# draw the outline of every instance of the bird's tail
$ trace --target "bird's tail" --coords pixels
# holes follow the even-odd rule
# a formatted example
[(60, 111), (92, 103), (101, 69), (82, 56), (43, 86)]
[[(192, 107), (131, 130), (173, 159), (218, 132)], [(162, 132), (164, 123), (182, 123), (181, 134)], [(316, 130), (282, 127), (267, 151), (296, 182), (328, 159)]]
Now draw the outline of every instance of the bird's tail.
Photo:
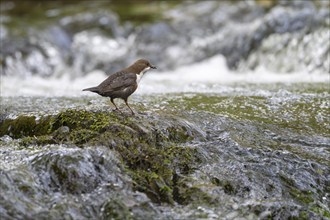
[(97, 93), (99, 93), (99, 88), (97, 87), (90, 87), (92, 88), (88, 88), (81, 90), (84, 91), (89, 91)]

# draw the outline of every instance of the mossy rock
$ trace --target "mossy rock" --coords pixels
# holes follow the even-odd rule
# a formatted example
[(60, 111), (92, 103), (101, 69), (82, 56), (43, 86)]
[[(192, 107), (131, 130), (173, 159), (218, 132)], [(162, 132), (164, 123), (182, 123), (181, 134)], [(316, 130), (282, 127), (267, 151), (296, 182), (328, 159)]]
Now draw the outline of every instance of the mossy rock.
[(101, 208), (101, 214), (100, 219), (104, 219), (105, 220), (109, 219), (118, 220), (129, 220), (134, 219), (131, 217), (133, 217), (129, 209), (123, 202), (116, 198), (112, 198), (105, 202)]
[(211, 183), (212, 183), (217, 186), (219, 186), (223, 189), (226, 194), (233, 195), (237, 194), (237, 189), (235, 187), (230, 181), (226, 180), (221, 180), (215, 177), (212, 177), (211, 179)]
[(54, 116), (54, 121), (52, 126), (52, 130), (56, 130), (60, 127), (65, 126), (69, 127), (71, 129), (87, 129), (95, 131), (100, 131), (105, 127), (109, 125), (109, 124), (118, 120), (115, 115), (116, 114), (101, 112), (91, 112), (83, 110), (77, 110), (69, 109)]
[(24, 136), (28, 136), (33, 132), (33, 128), (36, 126), (35, 117), (24, 116), (20, 116), (16, 119), (9, 119), (2, 122), (0, 129), (0, 135), (2, 136), (7, 134), (12, 137), (14, 138), (18, 138)]
[[(180, 179), (193, 172), (200, 162), (197, 151), (193, 148), (174, 146), (170, 146), (163, 149), (149, 148), (140, 148), (140, 155), (130, 154), (124, 154), (120, 153), (123, 157), (123, 159), (128, 167), (129, 172), (135, 182), (134, 186), (136, 190), (141, 191), (146, 193), (152, 201), (157, 203), (166, 202), (172, 204), (176, 201), (182, 203), (190, 199), (187, 195), (179, 199), (174, 193), (176, 185), (175, 178)], [(186, 184), (183, 188), (190, 188)]]
[(14, 138), (18, 138), (30, 136), (36, 136), (43, 135), (49, 133), (49, 130), (51, 126), (51, 116), (47, 116), (43, 117), (38, 120), (37, 121), (35, 116), (26, 116), (23, 115), (19, 116), (15, 119), (7, 119), (2, 122), (0, 126), (0, 136), (7, 135), (8, 135)]
[(182, 176), (175, 176), (174, 179), (174, 185), (173, 192), (174, 200), (180, 204), (184, 205), (193, 204), (203, 204), (212, 205), (216, 204), (216, 200), (210, 195), (202, 190), (202, 186), (194, 185), (189, 184), (192, 182), (189, 178)]
[[(143, 138), (139, 138), (138, 132), (131, 131), (130, 129), (127, 129), (127, 133), (117, 127), (99, 136), (97, 142), (92, 141), (98, 145), (105, 145), (117, 151), (121, 157), (123, 162), (126, 166), (128, 172), (134, 182), (133, 187), (136, 190), (146, 193), (153, 202), (160, 203), (164, 203), (162, 202), (173, 204), (176, 198), (173, 194), (175, 183), (172, 181), (176, 172), (180, 173), (180, 176), (191, 174), (196, 168), (200, 162), (197, 150), (193, 148), (181, 146), (167, 146), (169, 145), (160, 146), (149, 144), (143, 141)], [(186, 196), (180, 200), (188, 201), (192, 197)], [(204, 198), (208, 196), (204, 193), (200, 198), (204, 197), (203, 201), (210, 201)], [(189, 188), (187, 184), (183, 187)], [(156, 141), (151, 141), (151, 143), (156, 143)]]
[(171, 184), (172, 183), (168, 183), (169, 179), (165, 180), (164, 179), (163, 177), (154, 172), (146, 170), (136, 170), (131, 172), (133, 178), (135, 182), (134, 186), (136, 190), (144, 192), (152, 201), (157, 203), (166, 202), (172, 204), (174, 204), (173, 195), (172, 197), (173, 190)]
[(30, 145), (40, 145), (55, 144), (56, 142), (51, 135), (43, 135), (36, 137), (32, 137), (30, 136), (22, 138), (20, 144), (21, 144), (26, 147)]
[[(176, 116), (166, 115), (159, 115), (148, 117), (144, 116), (130, 117), (126, 117), (120, 114), (105, 112), (91, 112), (83, 110), (75, 110), (71, 109), (52, 116), (41, 117), (38, 121), (34, 116), (20, 116), (15, 119), (7, 119), (1, 126), (1, 135), (7, 134), (15, 138), (22, 138), (21, 143), (24, 146), (33, 145), (58, 144), (64, 144), (75, 145), (79, 147), (92, 146), (105, 146), (116, 151), (120, 156), (134, 182), (133, 187), (137, 190), (146, 193), (152, 201), (159, 203), (167, 203), (174, 204), (175, 201), (182, 203), (187, 203), (192, 199), (204, 201), (210, 201), (206, 194), (194, 187), (190, 187), (183, 184), (178, 186), (180, 179), (192, 173), (201, 161), (198, 151), (194, 148), (180, 145), (192, 140), (196, 137), (201, 136), (192, 124)], [(59, 169), (53, 167), (53, 171), (57, 174), (60, 186), (66, 183), (66, 175)], [(78, 190), (73, 185), (66, 190), (74, 192)], [(174, 191), (180, 191), (180, 197), (174, 195)]]

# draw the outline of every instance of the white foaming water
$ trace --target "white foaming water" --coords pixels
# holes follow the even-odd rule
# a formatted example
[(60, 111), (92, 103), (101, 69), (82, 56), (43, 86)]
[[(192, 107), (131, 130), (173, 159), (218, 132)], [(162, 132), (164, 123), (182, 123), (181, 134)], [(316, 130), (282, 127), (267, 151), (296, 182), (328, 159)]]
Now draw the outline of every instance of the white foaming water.
[[(326, 82), (330, 82), (330, 75), (326, 73), (321, 74), (297, 73), (273, 73), (261, 68), (255, 71), (240, 73), (228, 70), (226, 66), (224, 56), (218, 55), (199, 63), (183, 66), (172, 71), (160, 72), (155, 70), (149, 71), (140, 83), (136, 94), (143, 94), (180, 92), (211, 92), (213, 93), (222, 92), (221, 85), (228, 85), (236, 83), (295, 83)], [(70, 79), (69, 75), (58, 78), (44, 78), (37, 76), (32, 76), (25, 79), (14, 77), (2, 76), (1, 81), (1, 96), (62, 96), (73, 97), (94, 94), (89, 92), (82, 92), (82, 89), (95, 86), (107, 78), (106, 74), (101, 71), (93, 71), (83, 77), (74, 79)]]

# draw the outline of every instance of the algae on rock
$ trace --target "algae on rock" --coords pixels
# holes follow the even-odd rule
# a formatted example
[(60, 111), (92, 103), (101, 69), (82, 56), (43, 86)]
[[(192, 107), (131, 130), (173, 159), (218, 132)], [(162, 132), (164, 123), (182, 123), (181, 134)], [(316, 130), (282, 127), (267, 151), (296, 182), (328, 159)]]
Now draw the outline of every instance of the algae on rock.
[[(73, 144), (82, 148), (92, 146), (105, 146), (117, 152), (120, 156), (123, 163), (126, 167), (128, 173), (134, 181), (133, 185), (136, 190), (146, 193), (150, 199), (154, 202), (160, 203), (164, 202), (174, 204), (175, 201), (184, 204), (190, 203), (194, 197), (183, 195), (184, 192), (194, 192), (197, 196), (193, 196), (198, 198), (198, 193), (203, 193), (195, 188), (190, 189), (189, 185), (180, 180), (194, 171), (201, 160), (198, 156), (198, 151), (193, 147), (185, 146), (184, 143), (203, 136), (198, 129), (194, 129), (193, 125), (183, 120), (171, 115), (162, 115), (150, 116), (152, 119), (142, 116), (135, 117), (133, 118), (106, 112), (91, 112), (83, 110), (74, 110), (70, 109), (59, 113), (59, 114), (42, 117), (38, 120), (33, 116), (20, 116), (15, 119), (7, 119), (0, 126), (1, 135), (8, 135), (14, 138), (21, 138), (21, 142), (22, 146), (33, 145), (58, 144)], [(64, 170), (54, 167), (54, 171), (60, 182), (58, 184), (62, 181), (68, 181), (66, 175), (70, 175)], [(74, 185), (67, 190), (79, 191), (79, 189), (71, 189)], [(69, 186), (71, 184), (67, 183), (65, 185)]]

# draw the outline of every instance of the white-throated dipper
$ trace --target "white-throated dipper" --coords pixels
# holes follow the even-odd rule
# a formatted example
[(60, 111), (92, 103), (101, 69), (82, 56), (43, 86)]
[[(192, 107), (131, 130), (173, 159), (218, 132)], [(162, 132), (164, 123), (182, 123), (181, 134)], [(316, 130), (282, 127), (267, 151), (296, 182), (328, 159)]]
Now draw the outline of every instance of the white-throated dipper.
[(140, 80), (146, 71), (147, 71), (151, 68), (156, 70), (156, 67), (150, 64), (150, 62), (144, 59), (138, 59), (135, 63), (128, 67), (111, 75), (105, 80), (100, 84), (98, 86), (89, 88), (83, 89), (83, 91), (89, 91), (94, 92), (100, 95), (105, 97), (109, 97), (111, 101), (114, 105), (116, 110), (120, 111), (114, 102), (114, 99), (119, 98), (123, 99), (128, 107), (131, 111), (133, 116), (135, 114), (128, 104), (127, 100), (130, 95), (135, 92), (138, 86)]

